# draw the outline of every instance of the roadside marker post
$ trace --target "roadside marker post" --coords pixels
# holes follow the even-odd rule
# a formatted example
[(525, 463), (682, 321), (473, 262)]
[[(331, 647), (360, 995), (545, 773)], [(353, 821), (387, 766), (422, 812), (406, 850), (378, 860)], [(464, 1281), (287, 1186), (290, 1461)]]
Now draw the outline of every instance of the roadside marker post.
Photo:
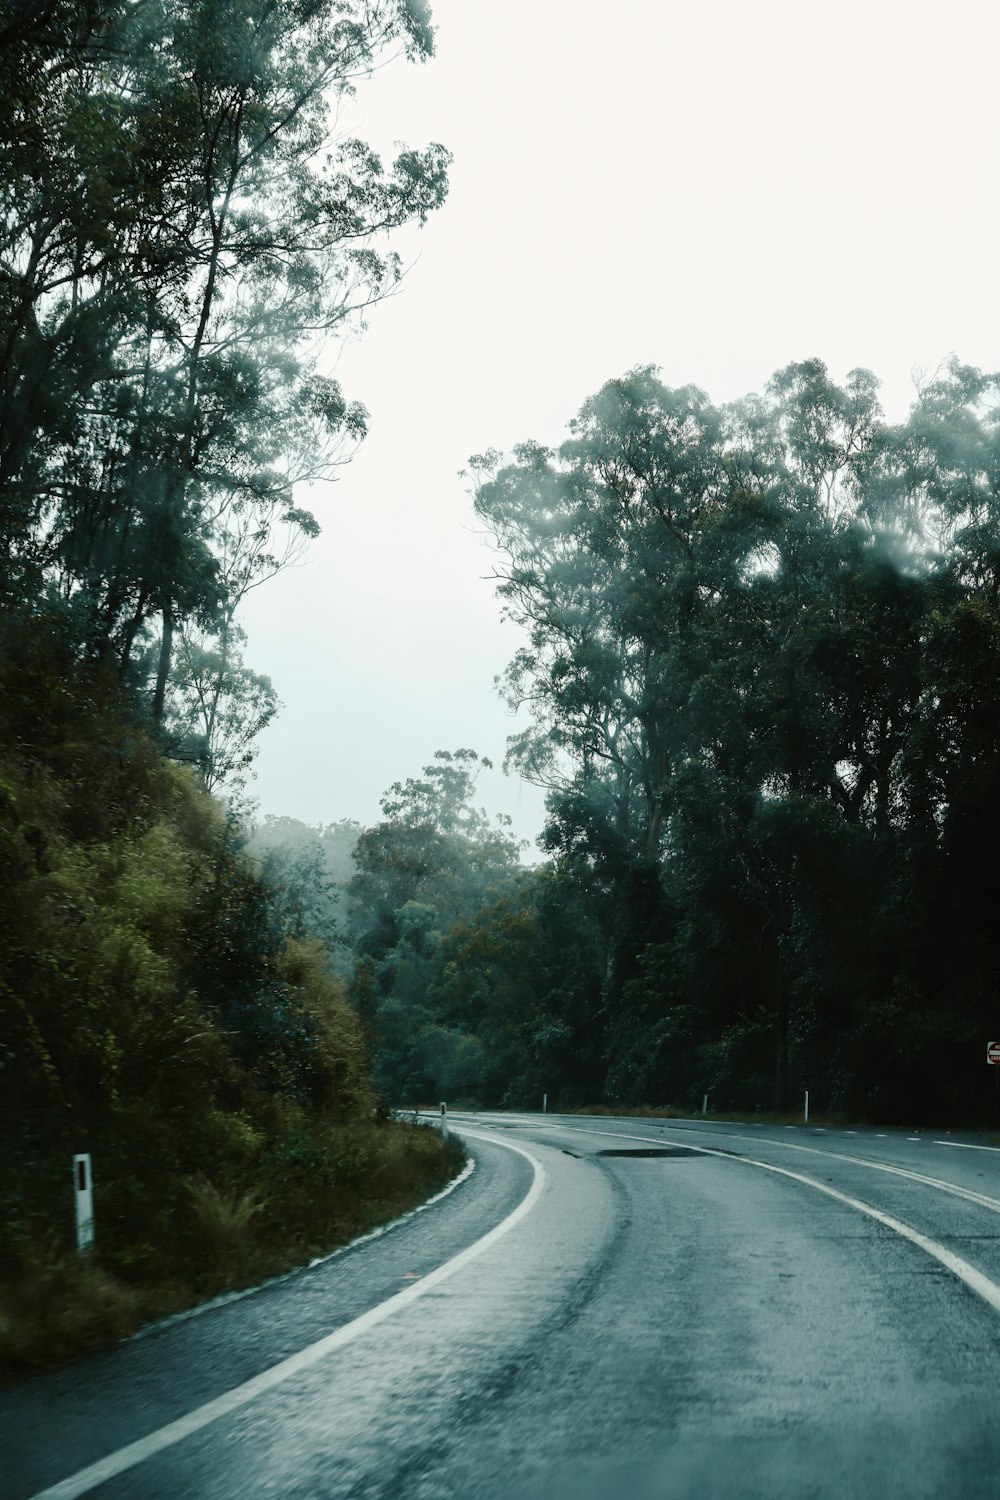
[(94, 1240), (93, 1193), (91, 1158), (89, 1154), (76, 1154), (73, 1159), (74, 1188), (77, 1248), (79, 1254), (85, 1254), (92, 1249)]
[[(987, 1064), (992, 1065), (1000, 1065), (1000, 1041), (989, 1041), (987, 1047)], [(1000, 1124), (1000, 1069), (994, 1074), (995, 1080), (995, 1095), (997, 1120)]]
[(703, 1117), (707, 1115), (708, 1093), (705, 1093), (703, 1096), (702, 1113)]
[(804, 1099), (804, 1122), (808, 1124), (809, 1118), (809, 1091), (806, 1089)]
[(440, 1122), (441, 1136), (446, 1141), (449, 1137), (449, 1132), (447, 1116), (447, 1106), (445, 1102), (440, 1103)]
[(543, 1115), (547, 1113), (547, 1093), (543, 1093), (542, 1108)]

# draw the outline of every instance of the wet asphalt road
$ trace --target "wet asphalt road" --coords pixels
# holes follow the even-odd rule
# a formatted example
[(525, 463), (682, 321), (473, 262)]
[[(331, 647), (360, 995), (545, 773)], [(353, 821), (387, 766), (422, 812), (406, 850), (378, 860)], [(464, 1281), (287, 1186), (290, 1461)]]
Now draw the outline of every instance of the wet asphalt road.
[[(447, 1197), (378, 1238), (248, 1297), (163, 1328), (104, 1355), (0, 1393), (0, 1493), (13, 1500), (43, 1493), (111, 1497), (289, 1497), (364, 1500), (655, 1500), (846, 1497), (856, 1500), (1000, 1500), (1000, 1151), (981, 1149), (984, 1138), (565, 1117), (452, 1117), (476, 1161), (475, 1172)], [(86, 1467), (148, 1436), (148, 1444), (89, 1476)]]

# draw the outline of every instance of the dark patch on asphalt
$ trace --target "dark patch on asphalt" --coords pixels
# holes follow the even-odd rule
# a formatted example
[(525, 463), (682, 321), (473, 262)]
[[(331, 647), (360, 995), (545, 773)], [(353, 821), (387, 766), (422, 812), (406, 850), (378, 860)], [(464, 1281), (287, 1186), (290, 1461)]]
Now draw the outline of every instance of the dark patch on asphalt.
[(604, 1157), (623, 1158), (666, 1158), (691, 1159), (698, 1153), (690, 1148), (682, 1147), (666, 1148), (603, 1149), (594, 1154)]

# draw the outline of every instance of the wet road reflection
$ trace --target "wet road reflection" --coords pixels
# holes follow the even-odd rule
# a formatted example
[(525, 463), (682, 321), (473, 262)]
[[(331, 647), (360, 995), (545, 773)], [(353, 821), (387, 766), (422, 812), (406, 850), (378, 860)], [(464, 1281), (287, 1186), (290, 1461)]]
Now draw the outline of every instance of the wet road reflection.
[[(100, 1485), (107, 1497), (363, 1497), (367, 1500), (496, 1500), (725, 1497), (996, 1498), (1000, 1316), (915, 1243), (886, 1227), (894, 1219), (961, 1256), (987, 1280), (1000, 1276), (1000, 1156), (867, 1135), (782, 1133), (684, 1123), (507, 1117), (497, 1132), (482, 1118), (453, 1119), (479, 1163), (471, 1181), (424, 1217), (345, 1258), (327, 1275), (302, 1278), (48, 1380), (30, 1383), (0, 1398), (0, 1438), (13, 1458), (11, 1500), (37, 1494), (93, 1461), (270, 1368), (410, 1286), (424, 1291), (262, 1392)], [(440, 1280), (435, 1270), (523, 1204), (534, 1180), (537, 1198), (503, 1234)], [(793, 1170), (797, 1178), (752, 1167), (741, 1156)], [(503, 1143), (520, 1146), (544, 1168), (544, 1184), (526, 1158)], [(851, 1209), (853, 1199), (873, 1205), (883, 1222)]]

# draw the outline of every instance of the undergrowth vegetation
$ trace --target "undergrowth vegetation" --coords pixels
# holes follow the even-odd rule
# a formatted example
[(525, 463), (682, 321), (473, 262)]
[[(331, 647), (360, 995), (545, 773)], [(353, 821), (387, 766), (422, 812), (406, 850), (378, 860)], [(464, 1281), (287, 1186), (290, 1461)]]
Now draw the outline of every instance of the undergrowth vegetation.
[[(362, 1029), (320, 941), (294, 935), (280, 898), (243, 851), (241, 831), (189, 768), (166, 760), (117, 674), (78, 659), (55, 614), (0, 629), (0, 870), (5, 918), (0, 930), (0, 1121), (6, 1146), (0, 1164), (0, 1363), (8, 1371), (58, 1359), (130, 1331), (148, 1318), (305, 1261), (421, 1200), (455, 1174), (463, 1153), (429, 1130), (392, 1119), (373, 1093)], [(71, 1162), (79, 1152), (92, 1154), (97, 1245), (86, 1258), (76, 1254)]]

